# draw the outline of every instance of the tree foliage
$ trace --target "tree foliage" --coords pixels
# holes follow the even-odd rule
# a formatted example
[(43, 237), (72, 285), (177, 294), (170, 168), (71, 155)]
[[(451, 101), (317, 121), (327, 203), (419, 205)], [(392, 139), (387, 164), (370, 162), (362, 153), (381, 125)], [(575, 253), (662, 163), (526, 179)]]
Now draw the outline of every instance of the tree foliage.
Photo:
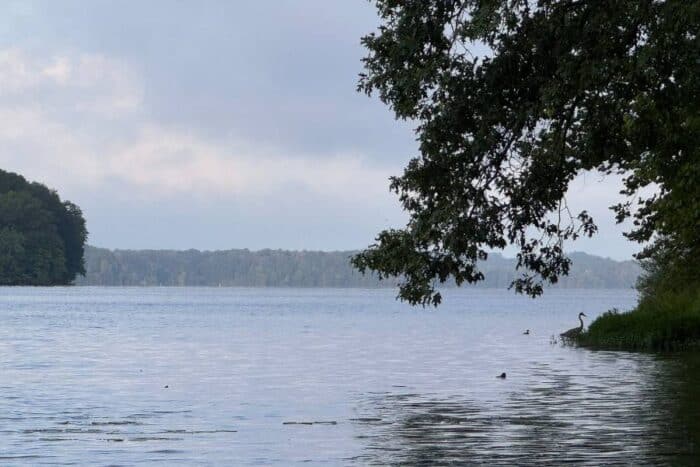
[[(416, 122), (420, 154), (410, 161), (403, 174), (390, 182), (410, 217), (405, 229), (381, 231), (375, 244), (352, 259), (359, 270), (374, 270), (384, 277), (401, 276), (400, 297), (412, 303), (440, 303), (435, 284), (453, 277), (458, 284), (483, 280), (478, 264), (491, 251), (516, 246), (519, 275), (512, 284), (518, 292), (539, 295), (545, 282), (554, 283), (569, 271), (571, 261), (564, 252), (564, 241), (593, 235), (598, 229), (588, 212), (570, 213), (565, 196), (570, 182), (584, 170), (624, 176), (620, 203), (613, 208), (619, 222), (631, 217), (635, 226), (626, 236), (649, 245), (640, 257), (652, 257), (662, 244), (686, 258), (697, 254), (700, 235), (700, 47), (700, 2), (693, 0), (537, 0), (377, 0), (382, 25), (361, 40), (368, 51), (358, 89), (377, 96), (401, 118)], [(641, 196), (645, 188), (654, 195)]]
[(0, 170), (0, 285), (59, 285), (72, 283), (77, 274), (85, 274), (83, 254), (87, 233), (81, 210), (75, 205), (67, 201), (61, 201), (57, 193), (40, 184), (27, 182), (22, 176)]

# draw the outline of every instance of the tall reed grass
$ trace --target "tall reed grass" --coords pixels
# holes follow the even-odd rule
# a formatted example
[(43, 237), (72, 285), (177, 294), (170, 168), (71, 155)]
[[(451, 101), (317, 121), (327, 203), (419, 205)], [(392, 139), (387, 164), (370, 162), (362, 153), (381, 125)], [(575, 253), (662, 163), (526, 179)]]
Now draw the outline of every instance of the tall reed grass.
[(586, 331), (575, 339), (575, 343), (581, 346), (592, 348), (616, 350), (673, 351), (694, 348), (700, 349), (700, 290), (693, 289), (680, 292), (670, 292), (642, 299), (637, 308), (629, 312), (620, 313), (616, 310), (609, 311), (597, 318)]

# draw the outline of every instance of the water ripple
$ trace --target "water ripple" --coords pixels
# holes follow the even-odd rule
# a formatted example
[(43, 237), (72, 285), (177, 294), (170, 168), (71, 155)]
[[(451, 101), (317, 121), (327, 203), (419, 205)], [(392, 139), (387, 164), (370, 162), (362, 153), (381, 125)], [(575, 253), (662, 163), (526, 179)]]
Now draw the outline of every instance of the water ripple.
[[(0, 327), (0, 462), (5, 465), (290, 465), (297, 463), (327, 465), (630, 465), (695, 465), (700, 451), (700, 402), (696, 395), (700, 382), (700, 359), (674, 355), (665, 356), (585, 351), (552, 344), (549, 336), (574, 325), (577, 312), (592, 316), (614, 306), (623, 310), (635, 301), (630, 291), (550, 291), (539, 301), (518, 298), (504, 291), (447, 291), (446, 303), (436, 312), (412, 309), (395, 301), (391, 290), (201, 289), (117, 288), (0, 288), (3, 317)], [(507, 379), (495, 378), (506, 371)]]

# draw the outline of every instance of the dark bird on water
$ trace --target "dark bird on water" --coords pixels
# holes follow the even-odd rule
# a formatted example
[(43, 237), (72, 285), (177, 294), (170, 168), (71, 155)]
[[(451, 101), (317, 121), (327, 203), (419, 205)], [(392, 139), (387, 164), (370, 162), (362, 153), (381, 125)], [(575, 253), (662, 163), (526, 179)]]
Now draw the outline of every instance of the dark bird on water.
[(504, 379), (506, 378), (506, 373), (504, 372), (502, 373), (498, 376), (497, 377), (497, 378)]
[(531, 334), (530, 333), (530, 330), (528, 329), (522, 334), (527, 335)]
[(584, 325), (582, 317), (586, 317), (586, 316), (582, 311), (578, 316), (580, 323), (579, 327), (573, 328), (567, 331), (560, 334), (561, 337), (568, 338), (572, 338), (578, 336), (583, 331)]

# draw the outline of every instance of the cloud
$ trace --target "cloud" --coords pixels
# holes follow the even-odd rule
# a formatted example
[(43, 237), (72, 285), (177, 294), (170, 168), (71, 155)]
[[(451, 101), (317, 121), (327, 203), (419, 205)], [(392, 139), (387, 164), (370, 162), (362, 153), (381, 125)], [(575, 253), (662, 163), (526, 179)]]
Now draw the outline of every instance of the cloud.
[(111, 117), (139, 109), (143, 100), (141, 83), (136, 74), (123, 62), (96, 54), (58, 54), (47, 58), (31, 56), (19, 48), (0, 49), (0, 98), (6, 103), (12, 103), (24, 106), (30, 105), (60, 112), (75, 111), (86, 113), (95, 113)]
[(286, 155), (278, 148), (268, 148), (232, 141), (221, 143), (208, 142), (193, 134), (151, 125), (140, 133), (139, 137), (110, 155), (105, 172), (142, 189), (156, 190), (160, 195), (188, 193), (245, 196), (265, 195), (287, 189), (301, 189), (321, 195), (342, 198), (366, 199), (377, 194), (378, 188), (385, 193), (389, 171), (370, 167), (359, 155), (330, 155), (325, 158), (313, 158), (302, 155)]
[(35, 180), (45, 182), (52, 186), (64, 188), (68, 185), (95, 186), (103, 172), (100, 166), (100, 161), (87, 141), (63, 123), (49, 119), (42, 111), (30, 106), (25, 108), (10, 108), (0, 107), (0, 160), (3, 169), (17, 171)]
[(377, 196), (388, 196), (387, 179), (392, 170), (371, 165), (360, 154), (329, 154), (323, 157), (292, 154), (278, 147), (268, 147), (234, 138), (209, 140), (188, 129), (166, 126), (147, 117), (141, 82), (136, 72), (124, 63), (101, 55), (77, 54), (62, 54), (41, 58), (33, 57), (19, 49), (0, 50), (0, 143), (4, 149), (0, 153), (0, 163), (6, 168), (18, 171), (32, 178), (69, 192), (84, 192), (114, 184), (130, 187), (118, 196), (147, 197), (174, 197), (186, 194), (193, 196), (253, 197), (291, 190), (298, 190), (341, 199), (365, 200)]

